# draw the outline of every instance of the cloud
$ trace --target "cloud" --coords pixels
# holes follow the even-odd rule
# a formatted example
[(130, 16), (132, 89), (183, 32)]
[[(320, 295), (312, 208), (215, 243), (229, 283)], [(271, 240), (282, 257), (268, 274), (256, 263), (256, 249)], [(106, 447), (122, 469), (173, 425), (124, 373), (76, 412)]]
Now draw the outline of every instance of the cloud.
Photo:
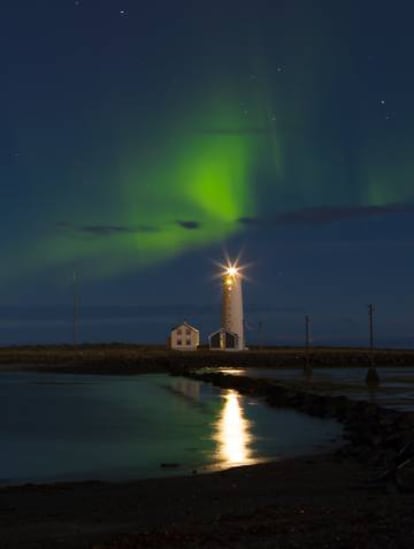
[[(169, 305), (140, 305), (120, 306), (112, 305), (84, 306), (80, 308), (81, 323), (118, 322), (123, 321), (148, 320), (173, 322), (177, 319), (191, 316), (202, 317), (209, 317), (217, 315), (216, 306), (208, 304), (177, 303)], [(0, 326), (14, 326), (40, 323), (45, 324), (72, 324), (72, 305), (40, 306), (10, 306), (0, 305)]]
[[(82, 306), (80, 312), (82, 322), (142, 320), (167, 320), (172, 322), (176, 319), (189, 317), (204, 318), (216, 318), (219, 305), (203, 303), (196, 304), (182, 302), (182, 303), (154, 305), (108, 305)], [(31, 324), (39, 322), (52, 324), (58, 322), (72, 324), (72, 305), (36, 306), (13, 306), (0, 304), (0, 325), (7, 325)], [(294, 307), (279, 307), (266, 304), (246, 304), (245, 309), (248, 314), (280, 313), (289, 314), (303, 313), (302, 309)]]
[[(278, 213), (273, 216), (245, 216), (238, 218), (236, 222), (249, 228), (279, 226), (297, 226), (301, 225), (312, 226), (326, 225), (336, 222), (378, 216), (404, 213), (414, 214), (414, 204), (392, 203), (381, 206), (324, 206), (305, 208)], [(161, 230), (162, 226), (142, 225), (135, 226), (116, 224), (97, 224), (83, 225), (75, 224), (65, 221), (55, 224), (60, 230), (73, 235), (81, 235), (93, 237), (104, 238), (130, 234), (147, 233), (153, 233)], [(190, 231), (200, 229), (202, 225), (198, 220), (178, 219), (174, 223), (183, 229)]]
[(242, 224), (244, 225), (251, 226), (259, 224), (263, 222), (258, 218), (254, 217), (241, 217), (237, 219), (237, 222)]
[[(81, 225), (75, 224), (65, 221), (60, 221), (56, 225), (59, 229), (73, 235), (82, 235), (94, 237), (110, 237), (129, 234), (148, 233), (152, 233), (160, 231), (162, 227), (158, 227), (149, 225), (141, 225), (135, 226), (112, 224), (101, 224)], [(194, 220), (177, 220), (173, 223), (186, 230), (198, 230), (201, 226), (201, 222)]]
[(414, 213), (414, 206), (405, 204), (388, 204), (383, 206), (352, 206), (324, 207), (306, 208), (277, 215), (274, 221), (278, 224), (287, 225), (296, 225), (300, 224), (315, 225), (327, 224), (338, 221), (356, 219), (384, 215), (399, 213)]
[(297, 307), (290, 307), (284, 306), (284, 307), (272, 305), (264, 304), (247, 304), (245, 307), (246, 311), (252, 314), (261, 313), (272, 313), (295, 314), (304, 314), (305, 312), (303, 308)]
[(97, 236), (109, 236), (119, 234), (127, 234), (136, 232), (136, 230), (129, 227), (113, 225), (88, 225), (84, 226), (81, 226), (76, 229), (80, 232)]
[(299, 209), (277, 214), (273, 217), (242, 217), (237, 219), (237, 222), (246, 226), (255, 226), (262, 225), (266, 226), (277, 225), (309, 225), (313, 226), (324, 225), (340, 221), (364, 218), (385, 215), (404, 213), (414, 213), (414, 205), (408, 204), (395, 203), (382, 206), (337, 206), (333, 207), (329, 206), (324, 206)]
[(188, 230), (192, 230), (199, 229), (201, 225), (199, 222), (192, 220), (184, 221), (186, 220), (178, 220), (176, 223), (181, 227)]
[(107, 237), (125, 234), (147, 233), (156, 232), (160, 229), (154, 226), (149, 226), (145, 225), (135, 226), (103, 224), (85, 225), (76, 225), (66, 222), (57, 222), (57, 227), (68, 232), (93, 236), (102, 237)]
[(221, 128), (217, 127), (197, 128), (194, 132), (201, 135), (233, 136), (254, 135), (264, 135), (268, 134), (272, 132), (272, 128), (267, 126), (249, 126), (245, 127), (225, 127)]

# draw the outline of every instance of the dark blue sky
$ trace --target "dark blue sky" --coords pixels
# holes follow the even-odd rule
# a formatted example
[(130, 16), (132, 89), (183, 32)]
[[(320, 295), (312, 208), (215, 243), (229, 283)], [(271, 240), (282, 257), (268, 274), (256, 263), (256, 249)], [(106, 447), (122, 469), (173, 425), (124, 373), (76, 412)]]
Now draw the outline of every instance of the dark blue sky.
[(220, 323), (220, 289), (214, 275), (225, 251), (249, 264), (245, 290), (247, 343), (258, 342), (260, 321), (263, 341), (277, 345), (302, 342), (305, 313), (311, 316), (314, 344), (366, 344), (368, 327), (367, 303), (376, 303), (376, 334), (378, 345), (412, 347), (414, 318), (413, 275), (414, 187), (414, 71), (413, 6), (408, 1), (382, 2), (351, 0), (345, 3), (300, 0), (196, 2), (156, 0), (150, 3), (116, 0), (16, 0), (1, 7), (0, 28), (0, 177), (2, 270), (0, 276), (0, 344), (64, 342), (71, 339), (72, 272), (78, 272), (81, 341), (165, 342), (171, 326), (186, 318), (201, 328), (203, 341)]

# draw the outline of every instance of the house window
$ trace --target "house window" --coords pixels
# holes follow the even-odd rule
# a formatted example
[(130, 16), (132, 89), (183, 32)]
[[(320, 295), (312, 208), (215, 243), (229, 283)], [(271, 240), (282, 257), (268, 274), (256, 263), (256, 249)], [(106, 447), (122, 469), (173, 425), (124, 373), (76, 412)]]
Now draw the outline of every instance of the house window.
[(186, 330), (186, 335), (189, 336), (191, 335), (191, 331), (188, 327)]
[(189, 345), (191, 345), (191, 337), (187, 336), (186, 340), (186, 344)]
[(179, 335), (179, 337), (182, 333), (182, 331), (180, 327), (178, 330), (177, 328), (177, 335)]
[(181, 338), (177, 338), (177, 345), (182, 345), (182, 341)]

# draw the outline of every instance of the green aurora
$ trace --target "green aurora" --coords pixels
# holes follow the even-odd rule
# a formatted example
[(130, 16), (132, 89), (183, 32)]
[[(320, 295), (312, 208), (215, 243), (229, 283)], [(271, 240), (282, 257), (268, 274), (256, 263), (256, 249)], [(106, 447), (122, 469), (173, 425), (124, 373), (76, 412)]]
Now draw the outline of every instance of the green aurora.
[[(326, 144), (311, 137), (319, 131), (311, 108), (293, 132), (288, 126), (289, 109), (295, 110), (290, 100), (279, 100), (287, 109), (279, 111), (270, 105), (262, 88), (249, 107), (249, 117), (245, 117), (240, 99), (236, 94), (194, 105), (192, 113), (182, 112), (165, 127), (158, 127), (149, 143), (140, 143), (128, 149), (128, 154), (118, 152), (118, 173), (112, 185), (109, 201), (102, 208), (102, 199), (96, 193), (81, 202), (74, 193), (57, 211), (48, 212), (51, 224), (57, 225), (59, 219), (71, 219), (70, 223), (41, 235), (17, 265), (14, 274), (58, 265), (67, 267), (88, 261), (90, 277), (112, 274), (169, 258), (189, 250), (225, 240), (244, 229), (238, 219), (272, 216), (278, 211), (290, 211), (296, 208), (344, 205), (381, 206), (410, 199), (411, 193), (407, 182), (414, 166), (409, 150), (401, 150), (389, 143), (389, 156), (379, 158), (378, 141), (372, 138), (360, 144), (361, 150), (351, 151), (346, 166), (339, 139), (330, 146), (328, 156)], [(349, 193), (353, 183), (356, 191)]]
[[(358, 72), (358, 64), (348, 43), (351, 19), (300, 3), (301, 9), (286, 9), (281, 20), (252, 17), (254, 9), (232, 26), (229, 19), (217, 24), (214, 41), (207, 40), (212, 22), (200, 17), (192, 39), (199, 54), (195, 64), (186, 42), (153, 55), (148, 74), (160, 65), (158, 76), (142, 92), (130, 58), (121, 83), (109, 81), (101, 91), (93, 79), (90, 94), (97, 93), (100, 101), (90, 102), (85, 119), (85, 139), (80, 138), (80, 102), (71, 104), (73, 125), (65, 119), (65, 132), (73, 131), (77, 148), (93, 149), (89, 177), (98, 182), (90, 187), (83, 186), (79, 169), (65, 157), (65, 136), (52, 145), (61, 130), (49, 120), (41, 132), (42, 113), (21, 132), (29, 147), (52, 151), (45, 163), (32, 161), (25, 175), (27, 181), (42, 181), (41, 194), (33, 183), (25, 201), (33, 203), (34, 229), (4, 247), (10, 278), (29, 275), (32, 271), (88, 264), (85, 276), (97, 277), (155, 263), (201, 247), (225, 241), (247, 228), (239, 219), (271, 220), (281, 213), (310, 208), (384, 206), (412, 201), (411, 177), (414, 170), (411, 110), (405, 117), (395, 115), (396, 106), (409, 103), (411, 84), (385, 89), (386, 100), (384, 105), (381, 87), (366, 73)], [(185, 61), (196, 74), (182, 79), (182, 85), (165, 93), (165, 81), (173, 82)], [(149, 109), (141, 108), (137, 88), (146, 99)], [(199, 33), (205, 41), (193, 37)], [(276, 222), (271, 230), (279, 230)]]
[(45, 258), (49, 265), (73, 265), (85, 259), (95, 267), (89, 276), (105, 275), (166, 259), (187, 250), (224, 240), (242, 229), (238, 219), (257, 215), (256, 201), (253, 183), (260, 158), (269, 139), (268, 127), (261, 124), (251, 129), (237, 99), (222, 97), (208, 102), (206, 106), (197, 105), (194, 113), (183, 113), (175, 117), (181, 122), (157, 129), (155, 138), (135, 150), (130, 148), (129, 156), (117, 159), (120, 166), (118, 180), (114, 183), (110, 207), (107, 212), (99, 207), (101, 202), (96, 195), (78, 204), (68, 197), (68, 205), (59, 212), (60, 219), (71, 219), (71, 224), (61, 223), (52, 236), (44, 235), (34, 247), (25, 261), (25, 269), (45, 267)]

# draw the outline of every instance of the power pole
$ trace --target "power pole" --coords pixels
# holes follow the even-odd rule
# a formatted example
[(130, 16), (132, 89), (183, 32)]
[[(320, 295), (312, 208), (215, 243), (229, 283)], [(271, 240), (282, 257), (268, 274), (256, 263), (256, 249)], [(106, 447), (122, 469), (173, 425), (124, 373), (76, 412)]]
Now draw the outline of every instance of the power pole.
[(78, 346), (79, 316), (79, 297), (78, 280), (77, 273), (75, 270), (73, 273), (73, 299), (72, 322), (72, 342), (74, 346)]
[(263, 324), (261, 320), (258, 323), (258, 327), (259, 345), (259, 349), (262, 350), (263, 348)]
[(305, 365), (304, 369), (305, 373), (310, 373), (310, 358), (309, 354), (310, 346), (310, 317), (307, 315), (305, 315)]
[(373, 319), (374, 315), (375, 307), (372, 303), (368, 305), (369, 325), (369, 336), (370, 356), (371, 364), (373, 364), (374, 360), (373, 361), (374, 347), (374, 332)]
[(370, 365), (367, 372), (366, 377), (366, 382), (370, 387), (374, 388), (380, 384), (380, 379), (377, 371), (374, 364), (374, 316), (375, 306), (372, 304), (368, 304), (369, 330), (369, 339), (370, 361)]
[(371, 302), (368, 306), (369, 328), (369, 347), (371, 354), (371, 362), (373, 362), (374, 344), (374, 314), (375, 308), (374, 306)]

